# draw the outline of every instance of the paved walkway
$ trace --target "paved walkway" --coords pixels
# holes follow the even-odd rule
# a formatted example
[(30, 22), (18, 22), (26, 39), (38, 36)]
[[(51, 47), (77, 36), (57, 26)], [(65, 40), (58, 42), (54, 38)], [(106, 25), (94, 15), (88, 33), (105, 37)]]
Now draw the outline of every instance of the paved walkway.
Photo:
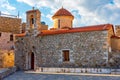
[(65, 73), (50, 73), (52, 74), (48, 73), (41, 73), (27, 72), (23, 72), (19, 71), (3, 79), (4, 80), (120, 80), (120, 75), (115, 75), (101, 74), (81, 74), (73, 73), (75, 74), (71, 73), (67, 73), (69, 74)]

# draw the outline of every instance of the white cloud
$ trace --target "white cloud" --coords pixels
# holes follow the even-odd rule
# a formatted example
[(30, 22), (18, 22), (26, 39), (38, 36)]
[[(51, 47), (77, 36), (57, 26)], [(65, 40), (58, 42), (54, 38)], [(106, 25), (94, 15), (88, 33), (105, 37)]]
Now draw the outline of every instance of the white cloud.
[(120, 8), (120, 0), (114, 0), (116, 6)]
[[(76, 10), (79, 11), (74, 14), (75, 13), (73, 13), (75, 17), (74, 24), (74, 26), (87, 25), (100, 24), (105, 23), (109, 23), (120, 24), (120, 19), (119, 21), (120, 17), (119, 15), (120, 11), (120, 0), (113, 0), (113, 5), (110, 1), (112, 0), (103, 0), (105, 1), (97, 0), (93, 0), (95, 1), (89, 0), (61, 0), (63, 1), (59, 0), (35, 0), (37, 1), (33, 0), (17, 0), (18, 2), (22, 2), (27, 4), (31, 6), (35, 6), (39, 8), (42, 7), (47, 7), (51, 9), (50, 15), (49, 13), (46, 17), (51, 19), (51, 14), (54, 14), (58, 9), (62, 7), (62, 6), (70, 11)], [(77, 16), (80, 15), (80, 17)]]
[(46, 17), (49, 18), (52, 22), (52, 16), (54, 15), (48, 14)]
[(9, 0), (1, 0), (0, 3), (1, 6), (0, 7), (5, 9), (8, 10), (16, 10), (16, 8), (10, 5), (8, 1)]
[(17, 0), (18, 2), (22, 2), (27, 4), (31, 6), (36, 6), (36, 3), (37, 5), (40, 1), (41, 3), (41, 0)]
[(11, 14), (7, 11), (4, 11), (2, 13), (10, 15), (8, 14)]
[(22, 18), (22, 22), (26, 22), (26, 14), (25, 13), (21, 13), (23, 14), (18, 17), (21, 18)]

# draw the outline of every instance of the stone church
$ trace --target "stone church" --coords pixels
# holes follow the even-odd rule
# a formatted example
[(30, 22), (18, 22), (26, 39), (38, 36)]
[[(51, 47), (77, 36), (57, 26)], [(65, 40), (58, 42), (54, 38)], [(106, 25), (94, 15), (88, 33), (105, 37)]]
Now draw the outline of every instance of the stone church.
[(39, 67), (47, 67), (66, 68), (85, 68), (89, 67), (90, 68), (97, 67), (101, 68), (112, 67), (119, 67), (120, 63), (118, 63), (120, 59), (118, 57), (118, 59), (115, 65), (115, 59), (112, 57), (113, 55), (112, 51), (111, 38), (116, 38), (114, 28), (112, 24), (104, 24), (88, 26), (78, 27), (73, 27), (73, 23), (74, 17), (69, 11), (63, 8), (62, 8), (58, 10), (52, 17), (54, 24), (53, 28), (52, 28), (48, 30), (46, 26), (42, 26), (41, 22), (40, 24), (41, 18), (41, 12), (37, 9), (30, 10), (26, 12), (26, 27), (25, 32), (20, 34), (16, 34), (15, 49), (15, 64), (18, 69), (23, 70), (37, 69)]

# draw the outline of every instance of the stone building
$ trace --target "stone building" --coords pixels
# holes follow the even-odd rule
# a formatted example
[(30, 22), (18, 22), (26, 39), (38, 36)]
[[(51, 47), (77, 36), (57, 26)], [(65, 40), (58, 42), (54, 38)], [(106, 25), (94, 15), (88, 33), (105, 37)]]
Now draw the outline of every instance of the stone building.
[(6, 67), (10, 67), (14, 66), (14, 34), (20, 33), (21, 19), (17, 18), (14, 18), (3, 16), (0, 15), (0, 68), (3, 67), (1, 68)]
[(17, 33), (20, 33), (21, 23), (21, 19), (19, 18), (13, 18), (4, 16), (0, 16), (0, 31), (3, 32)]
[[(103, 24), (99, 25), (87, 26), (79, 27), (75, 28), (72, 26), (74, 17), (69, 11), (63, 8), (61, 8), (53, 15), (54, 25), (52, 29), (48, 30), (43, 30), (42, 31), (41, 26), (38, 26), (40, 21), (40, 16), (38, 12), (40, 11), (36, 10), (33, 10), (27, 11), (27, 21), (26, 32), (21, 34), (16, 34), (15, 49), (15, 65), (16, 65), (18, 69), (27, 70), (32, 69), (36, 69), (39, 67), (48, 67), (71, 68), (90, 67), (104, 67), (102, 68), (109, 67), (114, 67), (117, 65), (110, 65), (114, 63), (115, 63), (114, 59), (115, 58), (109, 56), (112, 55), (111, 42), (111, 36), (115, 35), (114, 31), (113, 26), (112, 24)], [(32, 18), (29, 17), (32, 16)]]
[(116, 32), (115, 30), (115, 36), (114, 34), (111, 38), (112, 42), (111, 40), (111, 46), (113, 50), (120, 50), (120, 25), (116, 25), (115, 28)]
[[(8, 33), (8, 32), (0, 32), (0, 54), (1, 56), (0, 56), (0, 67), (11, 67), (11, 66), (14, 66), (14, 51), (13, 51), (14, 50), (14, 34), (11, 33), (10, 32)], [(12, 56), (12, 58), (9, 57)], [(7, 56), (8, 56), (8, 57)], [(7, 57), (7, 58), (6, 57)]]

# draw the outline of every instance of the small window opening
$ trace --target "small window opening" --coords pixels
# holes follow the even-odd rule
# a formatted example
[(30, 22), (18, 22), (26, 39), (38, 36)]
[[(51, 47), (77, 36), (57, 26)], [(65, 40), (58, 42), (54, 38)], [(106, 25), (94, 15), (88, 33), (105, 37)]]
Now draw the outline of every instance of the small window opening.
[(0, 31), (0, 36), (1, 38), (2, 34)]
[(60, 20), (58, 20), (58, 28), (60, 28)]
[(13, 41), (13, 34), (11, 34), (10, 37), (10, 41)]
[(32, 17), (31, 21), (33, 25), (34, 23), (34, 19)]
[(63, 61), (69, 61), (70, 60), (69, 57), (69, 50), (63, 50)]

